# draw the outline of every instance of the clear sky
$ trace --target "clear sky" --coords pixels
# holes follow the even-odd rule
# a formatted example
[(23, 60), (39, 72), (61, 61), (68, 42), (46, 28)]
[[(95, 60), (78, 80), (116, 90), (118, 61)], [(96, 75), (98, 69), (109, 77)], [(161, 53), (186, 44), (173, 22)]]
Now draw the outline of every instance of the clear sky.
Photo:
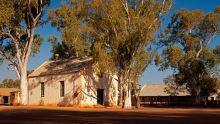
[[(59, 37), (62, 35), (53, 27), (51, 27), (50, 23), (48, 23), (38, 29), (37, 28), (37, 33), (39, 33), (43, 36), (44, 40), (44, 42), (41, 47), (40, 52), (33, 57), (31, 57), (28, 67), (29, 71), (30, 70), (34, 69), (41, 64), (46, 60), (48, 60), (51, 56), (50, 52), (51, 50), (51, 44), (47, 42), (48, 35), (49, 36), (55, 35)], [(163, 27), (165, 27), (169, 22), (172, 14), (181, 9), (187, 9), (191, 10), (200, 9), (207, 13), (212, 12), (215, 8), (216, 6), (220, 6), (220, 0), (174, 0), (175, 4), (171, 11), (168, 13), (163, 23)], [(158, 71), (158, 68), (153, 65), (150, 65), (146, 70), (140, 80), (140, 81), (142, 85), (146, 83), (162, 83), (164, 78), (173, 73), (169, 70), (162, 72)], [(0, 82), (5, 78), (16, 78), (16, 76), (14, 72), (7, 69), (7, 62), (4, 62), (0, 67)], [(63, 0), (50, 0), (52, 1), (50, 9), (58, 8)], [(214, 38), (212, 43), (211, 46), (215, 46), (216, 44), (220, 45), (220, 37), (218, 36)]]

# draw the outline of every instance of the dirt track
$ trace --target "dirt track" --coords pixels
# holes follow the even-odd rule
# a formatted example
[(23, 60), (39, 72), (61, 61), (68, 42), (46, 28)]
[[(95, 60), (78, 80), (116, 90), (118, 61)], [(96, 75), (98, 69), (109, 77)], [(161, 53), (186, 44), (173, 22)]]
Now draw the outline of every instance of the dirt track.
[(185, 108), (149, 108), (130, 110), (115, 109), (105, 108), (77, 108), (45, 107), (20, 107), (0, 106), (0, 123), (3, 124), (61, 124), (84, 123), (105, 123), (109, 124), (114, 123), (122, 123), (126, 124), (131, 123), (142, 124), (146, 123), (151, 124), (161, 124), (159, 123), (168, 124), (220, 124), (220, 109), (215, 109)]

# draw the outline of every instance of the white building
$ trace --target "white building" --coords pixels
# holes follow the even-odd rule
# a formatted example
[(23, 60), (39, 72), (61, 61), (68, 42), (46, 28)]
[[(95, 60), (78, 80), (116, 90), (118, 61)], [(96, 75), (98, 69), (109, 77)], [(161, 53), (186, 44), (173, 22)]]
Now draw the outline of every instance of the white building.
[(30, 74), (28, 75), (29, 87), (29, 105), (49, 105), (66, 106), (81, 105), (79, 106), (95, 105), (99, 104), (112, 106), (113, 105), (117, 105), (118, 97), (118, 83), (115, 76), (108, 74), (99, 75), (94, 72), (93, 63), (91, 58), (86, 58), (82, 59), (72, 59), (52, 61), (47, 61), (45, 62)]

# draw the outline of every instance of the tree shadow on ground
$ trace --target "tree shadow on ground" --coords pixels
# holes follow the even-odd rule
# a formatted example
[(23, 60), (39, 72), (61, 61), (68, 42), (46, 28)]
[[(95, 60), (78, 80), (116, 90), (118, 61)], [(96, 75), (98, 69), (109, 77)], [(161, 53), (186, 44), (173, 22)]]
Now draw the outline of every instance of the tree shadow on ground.
[(45, 124), (58, 124), (81, 123), (121, 123), (125, 124), (132, 123), (139, 124), (137, 123), (145, 124), (143, 123), (154, 124), (162, 124), (160, 123), (169, 124), (177, 124), (175, 123), (182, 124), (220, 124), (220, 110), (218, 111), (207, 110), (194, 109), (190, 111), (186, 110), (181, 111), (172, 109), (172, 111), (164, 109), (160, 113), (160, 109), (144, 110), (130, 110), (132, 111), (122, 110), (113, 111), (110, 109), (98, 109), (94, 110), (94, 109), (90, 110), (90, 109), (86, 110), (84, 109), (83, 111), (79, 109), (77, 110), (68, 110), (64, 109), (64, 110), (60, 109), (56, 110), (50, 109), (41, 109), (21, 109), (11, 110), (9, 109), (0, 111), (0, 123), (9, 124), (9, 123), (18, 124), (40, 124), (38, 123)]

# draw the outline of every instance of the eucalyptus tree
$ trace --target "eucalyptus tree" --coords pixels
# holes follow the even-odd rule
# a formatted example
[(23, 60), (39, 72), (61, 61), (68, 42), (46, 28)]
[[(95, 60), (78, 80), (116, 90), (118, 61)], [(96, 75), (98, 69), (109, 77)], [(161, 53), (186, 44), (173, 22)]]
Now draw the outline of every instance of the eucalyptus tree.
[(35, 53), (39, 51), (39, 47), (42, 42), (42, 37), (38, 34), (35, 33), (36, 28), (45, 22), (42, 19), (42, 15), (45, 8), (51, 2), (48, 0), (1, 0), (0, 5), (0, 56), (1, 60), (5, 60), (9, 62), (9, 67), (13, 69), (16, 72), (17, 76), (21, 83), (20, 82), (21, 98), (21, 104), (25, 106), (28, 102), (28, 88), (27, 71), (27, 67), (30, 55)]
[(220, 30), (219, 25), (220, 27), (220, 7), (217, 7), (214, 12), (207, 14), (200, 10), (195, 10), (191, 11), (183, 9), (173, 14), (171, 21), (165, 30), (159, 45), (166, 46), (162, 54), (162, 64), (160, 69), (164, 70), (165, 69), (170, 68), (174, 69), (175, 75), (175, 82), (182, 85), (186, 85), (192, 95), (196, 97), (196, 104), (201, 104), (202, 101), (212, 93), (216, 92), (217, 83), (216, 85), (217, 80), (214, 76), (213, 78), (208, 71), (216, 68), (216, 66), (219, 66), (220, 59), (217, 48), (210, 47), (210, 43), (213, 42), (213, 37), (217, 36)]
[(0, 87), (1, 88), (19, 88), (20, 86), (20, 81), (18, 80), (9, 79), (5, 79), (1, 82)]
[(171, 0), (117, 0), (94, 0), (90, 1), (86, 0), (70, 0), (66, 3), (65, 3), (58, 9), (50, 11), (49, 16), (52, 23), (54, 25), (62, 32), (62, 41), (75, 48), (80, 53), (84, 53), (84, 51), (90, 51), (90, 53), (93, 57), (95, 68), (99, 73), (111, 73), (117, 75), (120, 88), (120, 93), (121, 97), (120, 100), (125, 108), (131, 108), (131, 91), (136, 85), (140, 77), (144, 70), (151, 61), (152, 56), (152, 52), (146, 48), (155, 40), (155, 32), (161, 27), (161, 17), (171, 8), (172, 2)]

